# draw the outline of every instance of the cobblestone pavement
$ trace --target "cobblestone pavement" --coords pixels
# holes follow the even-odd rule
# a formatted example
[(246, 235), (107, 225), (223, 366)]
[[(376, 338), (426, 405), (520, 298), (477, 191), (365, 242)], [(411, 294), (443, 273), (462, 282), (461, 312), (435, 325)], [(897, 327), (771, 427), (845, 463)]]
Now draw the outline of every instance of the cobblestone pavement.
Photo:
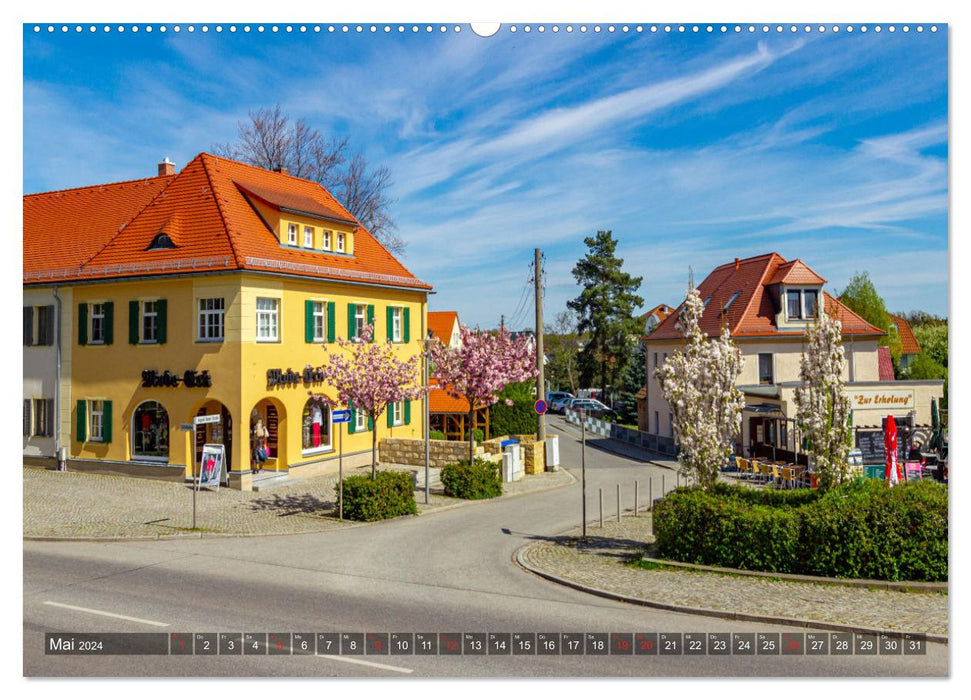
[(542, 538), (522, 551), (521, 558), (528, 566), (569, 581), (616, 594), (674, 605), (729, 612), (836, 623), (882, 629), (944, 635), (948, 634), (948, 596), (940, 593), (911, 593), (864, 589), (832, 584), (819, 584), (671, 569), (644, 570), (631, 566), (627, 563), (643, 554), (646, 542), (652, 541), (650, 513), (605, 523), (603, 528), (588, 526), (588, 544), (577, 549), (577, 530), (560, 537)]
[[(355, 526), (360, 523), (338, 521), (334, 499), (337, 474), (322, 476), (265, 492), (245, 492), (228, 489), (202, 490), (197, 494), (196, 532), (192, 531), (192, 491), (188, 485), (128, 477), (70, 472), (62, 473), (25, 466), (23, 472), (23, 537), (86, 538), (151, 537), (214, 535), (269, 535), (307, 533)], [(564, 470), (525, 477), (523, 481), (505, 484), (501, 499), (570, 484), (574, 479)], [(445, 497), (432, 479), (430, 503), (425, 506), (423, 489), (415, 493), (420, 513), (480, 503)], [(345, 476), (370, 473), (370, 467), (345, 470)], [(382, 469), (414, 470), (412, 466), (382, 465)]]

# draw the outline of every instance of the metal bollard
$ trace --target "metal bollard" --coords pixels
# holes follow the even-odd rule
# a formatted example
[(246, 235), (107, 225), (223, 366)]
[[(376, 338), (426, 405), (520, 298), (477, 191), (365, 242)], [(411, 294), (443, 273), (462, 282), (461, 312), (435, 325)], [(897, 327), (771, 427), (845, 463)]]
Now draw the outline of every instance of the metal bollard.
[(661, 495), (662, 499), (664, 497), (666, 493), (665, 488), (665, 474), (662, 474), (662, 482)]
[(634, 508), (634, 512), (635, 518), (638, 514), (639, 510), (638, 495), (639, 497), (639, 484), (637, 480), (635, 480)]
[(599, 527), (602, 528), (604, 523), (603, 518), (603, 491), (602, 486), (599, 490)]
[(617, 522), (621, 522), (621, 488), (619, 482), (616, 487), (617, 493)]
[(649, 491), (648, 510), (652, 512), (653, 506), (653, 477), (650, 477), (649, 482)]

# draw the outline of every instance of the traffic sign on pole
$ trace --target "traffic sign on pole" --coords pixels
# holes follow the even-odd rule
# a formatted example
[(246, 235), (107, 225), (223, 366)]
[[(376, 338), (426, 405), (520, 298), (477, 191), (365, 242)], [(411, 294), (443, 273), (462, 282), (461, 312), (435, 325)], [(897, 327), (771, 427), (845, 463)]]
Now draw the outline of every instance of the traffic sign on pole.
[(548, 408), (546, 401), (540, 399), (535, 402), (534, 407), (535, 411), (538, 415), (542, 415), (546, 413)]
[(332, 423), (346, 423), (350, 422), (351, 416), (351, 410), (336, 410), (332, 412)]

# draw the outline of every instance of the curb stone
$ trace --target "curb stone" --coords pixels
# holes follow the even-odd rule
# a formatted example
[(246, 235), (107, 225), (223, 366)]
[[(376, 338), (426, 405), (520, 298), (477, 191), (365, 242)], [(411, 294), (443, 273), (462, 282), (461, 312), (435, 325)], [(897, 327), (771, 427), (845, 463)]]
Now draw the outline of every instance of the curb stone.
[(891, 630), (830, 622), (726, 611), (665, 603), (621, 594), (592, 587), (554, 575), (535, 567), (524, 560), (523, 553), (530, 548), (540, 545), (536, 543), (529, 543), (517, 549), (512, 558), (514, 563), (526, 571), (555, 583), (596, 596), (625, 603), (669, 611), (740, 621), (759, 622), (853, 633), (898, 635), (909, 634), (922, 637), (928, 642), (948, 644), (948, 636), (929, 633), (909, 633), (904, 630)]

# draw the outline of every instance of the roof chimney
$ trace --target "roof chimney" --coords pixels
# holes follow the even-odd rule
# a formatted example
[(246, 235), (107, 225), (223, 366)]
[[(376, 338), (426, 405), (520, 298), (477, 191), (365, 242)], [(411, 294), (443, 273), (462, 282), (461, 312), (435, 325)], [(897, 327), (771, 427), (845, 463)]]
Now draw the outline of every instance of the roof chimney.
[(735, 259), (735, 270), (738, 270), (740, 266), (740, 260), (737, 256)]
[(172, 162), (166, 157), (163, 161), (158, 164), (158, 177), (174, 175), (175, 171), (174, 163)]
[(273, 169), (274, 171), (288, 176), (289, 172), (288, 168), (281, 165), (278, 165)]

